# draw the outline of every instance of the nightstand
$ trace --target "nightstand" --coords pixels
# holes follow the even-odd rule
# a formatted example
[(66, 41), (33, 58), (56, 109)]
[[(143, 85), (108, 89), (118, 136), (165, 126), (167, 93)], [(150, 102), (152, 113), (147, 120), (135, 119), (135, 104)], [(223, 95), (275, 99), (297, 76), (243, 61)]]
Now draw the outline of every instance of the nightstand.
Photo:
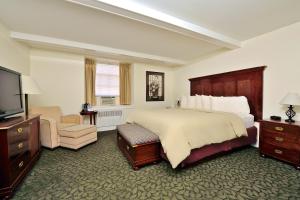
[(300, 170), (300, 122), (292, 123), (287, 123), (283, 121), (263, 120), (260, 123), (260, 143), (259, 147), (261, 156), (266, 157), (264, 156), (269, 156), (280, 160), (294, 164), (297, 169)]

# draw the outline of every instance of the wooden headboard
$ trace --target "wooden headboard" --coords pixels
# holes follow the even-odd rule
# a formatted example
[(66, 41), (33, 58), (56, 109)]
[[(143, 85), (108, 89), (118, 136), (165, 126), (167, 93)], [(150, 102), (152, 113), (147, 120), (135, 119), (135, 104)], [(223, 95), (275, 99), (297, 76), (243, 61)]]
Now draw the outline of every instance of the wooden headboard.
[(263, 72), (266, 66), (257, 67), (229, 72), (211, 75), (189, 79), (190, 83), (190, 95), (201, 95), (224, 96), (246, 96), (248, 100), (249, 105), (251, 114), (255, 116), (255, 120), (259, 120), (262, 119), (263, 101)]

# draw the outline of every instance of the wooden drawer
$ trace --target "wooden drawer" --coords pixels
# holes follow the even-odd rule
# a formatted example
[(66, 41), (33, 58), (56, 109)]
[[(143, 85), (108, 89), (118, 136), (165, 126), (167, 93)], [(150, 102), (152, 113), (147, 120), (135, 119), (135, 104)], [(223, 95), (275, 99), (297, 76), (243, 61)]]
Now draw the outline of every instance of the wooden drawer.
[(23, 141), (11, 144), (9, 144), (8, 149), (9, 158), (12, 159), (13, 159), (19, 155), (29, 150), (29, 141), (27, 140), (28, 141)]
[(15, 179), (16, 177), (20, 175), (20, 174), (26, 167), (29, 162), (30, 158), (30, 153), (27, 151), (19, 156), (10, 163), (10, 179), (11, 181)]
[(283, 147), (289, 149), (294, 149), (300, 150), (300, 144), (297, 137), (293, 134), (277, 132), (270, 132), (266, 130), (263, 130), (261, 134), (261, 139), (264, 143), (268, 143), (276, 146)]
[(295, 137), (299, 136), (300, 128), (299, 126), (295, 126), (287, 124), (272, 122), (263, 121), (261, 125), (262, 131), (265, 131), (279, 133), (288, 133), (292, 136), (296, 136)]
[(299, 164), (300, 162), (300, 152), (296, 150), (292, 150), (266, 143), (262, 143), (260, 149), (262, 154), (265, 154), (279, 159), (282, 160), (295, 164)]
[(29, 124), (27, 123), (23, 123), (23, 124), (16, 126), (8, 130), (7, 136), (8, 138), (8, 144), (11, 144), (28, 140)]

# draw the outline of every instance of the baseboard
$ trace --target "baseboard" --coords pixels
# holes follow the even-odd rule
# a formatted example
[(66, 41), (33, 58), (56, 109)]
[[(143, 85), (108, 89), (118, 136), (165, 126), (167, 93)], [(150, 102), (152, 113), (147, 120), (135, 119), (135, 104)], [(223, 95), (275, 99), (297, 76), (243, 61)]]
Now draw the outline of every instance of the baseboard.
[(107, 126), (105, 127), (97, 127), (97, 131), (101, 131), (99, 132), (104, 131), (116, 130), (116, 126)]

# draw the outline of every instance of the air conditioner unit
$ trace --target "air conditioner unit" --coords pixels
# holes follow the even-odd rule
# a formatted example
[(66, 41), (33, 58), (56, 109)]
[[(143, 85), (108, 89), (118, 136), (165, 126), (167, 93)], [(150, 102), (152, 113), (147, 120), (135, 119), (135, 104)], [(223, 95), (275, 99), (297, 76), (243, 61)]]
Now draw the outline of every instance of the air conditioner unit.
[(116, 98), (114, 97), (101, 97), (101, 105), (115, 105), (116, 103)]

